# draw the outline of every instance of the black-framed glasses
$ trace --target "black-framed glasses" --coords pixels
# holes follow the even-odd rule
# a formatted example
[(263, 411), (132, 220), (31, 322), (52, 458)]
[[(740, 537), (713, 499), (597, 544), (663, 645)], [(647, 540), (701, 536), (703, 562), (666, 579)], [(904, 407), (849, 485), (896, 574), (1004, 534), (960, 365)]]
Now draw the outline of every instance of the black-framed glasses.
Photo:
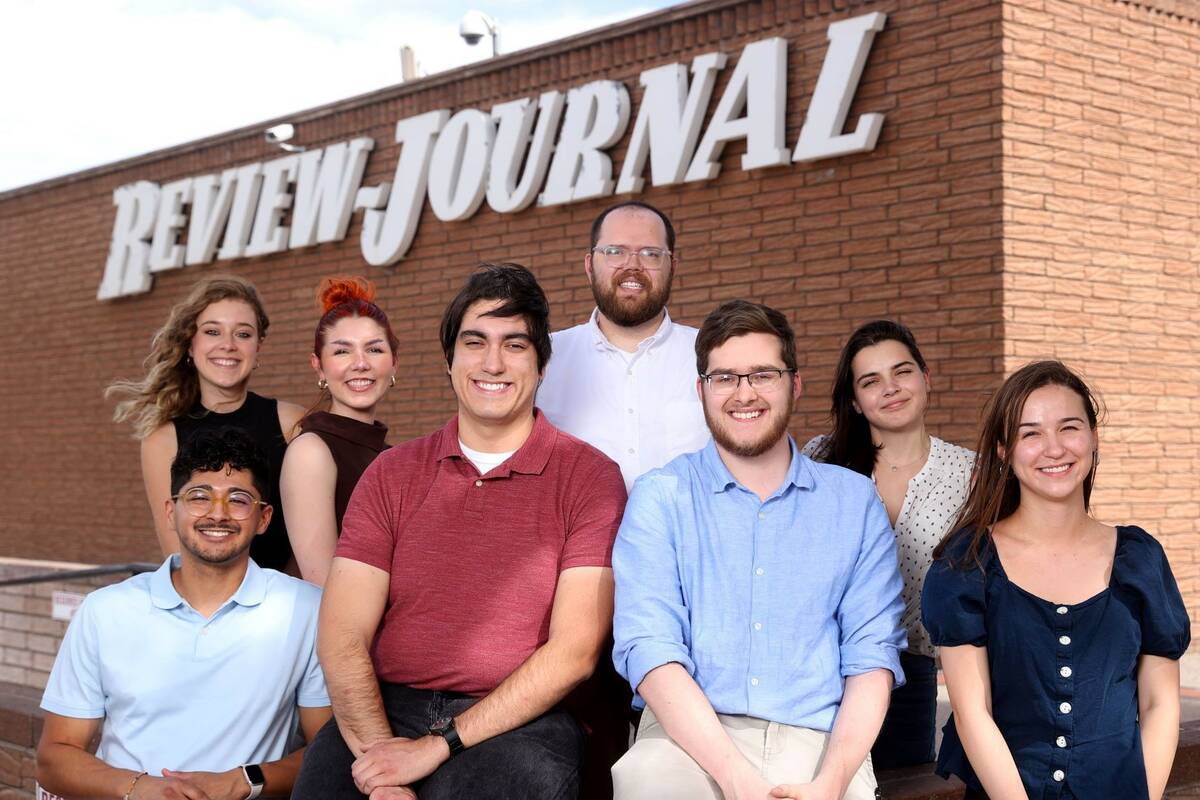
[(794, 373), (793, 369), (768, 369), (747, 373), (722, 372), (705, 374), (699, 376), (708, 386), (715, 395), (728, 395), (735, 392), (744, 378), (755, 391), (771, 391), (780, 385), (785, 374)]
[(601, 254), (608, 265), (617, 268), (627, 266), (635, 256), (642, 268), (652, 271), (662, 269), (670, 260), (672, 254), (670, 250), (653, 247), (644, 247), (636, 250), (620, 245), (605, 245), (593, 247), (592, 252)]
[(250, 493), (240, 490), (233, 490), (223, 495), (206, 489), (195, 488), (173, 496), (172, 500), (183, 503), (185, 509), (194, 517), (203, 517), (210, 514), (217, 503), (223, 503), (230, 518), (240, 521), (248, 519), (256, 506), (266, 506), (270, 503), (254, 498)]

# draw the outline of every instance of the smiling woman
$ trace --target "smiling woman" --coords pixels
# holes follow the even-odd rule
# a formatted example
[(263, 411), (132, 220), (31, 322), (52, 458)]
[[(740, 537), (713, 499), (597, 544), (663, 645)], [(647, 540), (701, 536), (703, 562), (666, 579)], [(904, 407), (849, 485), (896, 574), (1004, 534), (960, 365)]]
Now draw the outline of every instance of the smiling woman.
[[(271, 483), (265, 501), (277, 503), (279, 475), (286, 442), (303, 411), (298, 405), (265, 398), (248, 391), (249, 379), (258, 365), (259, 350), (270, 322), (254, 285), (236, 276), (215, 276), (197, 283), (182, 302), (173, 307), (165, 324), (154, 336), (150, 354), (145, 358), (146, 374), (141, 380), (117, 380), (108, 387), (106, 396), (118, 398), (113, 420), (132, 422), (141, 444), (142, 474), (159, 542), (165, 555), (179, 551), (180, 542), (167, 516), (171, 501), (169, 470), (180, 443), (201, 430), (230, 426), (246, 430), (268, 458)], [(277, 508), (267, 532), (254, 540), (250, 554), (259, 566), (283, 570), (294, 569), (283, 510)]]
[(302, 433), (290, 444), (284, 457), (280, 488), (283, 506), (293, 521), (287, 530), (302, 578), (321, 587), (325, 583), (351, 493), (365, 469), (386, 446), (387, 427), (375, 418), (376, 408), (390, 386), (394, 386), (398, 341), (385, 314), (374, 301), (376, 289), (368, 280), (357, 278), (324, 278), (317, 290), (320, 315), (311, 358), (321, 396), (299, 424)]

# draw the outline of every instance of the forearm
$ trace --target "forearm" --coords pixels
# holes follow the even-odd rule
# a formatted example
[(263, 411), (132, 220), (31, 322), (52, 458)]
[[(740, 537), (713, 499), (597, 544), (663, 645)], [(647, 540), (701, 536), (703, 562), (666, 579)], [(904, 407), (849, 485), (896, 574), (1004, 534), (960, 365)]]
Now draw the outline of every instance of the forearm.
[(392, 733), (384, 708), (374, 667), (366, 646), (351, 635), (346, 635), (330, 648), (318, 647), (334, 714), (341, 734), (351, 752), (358, 758), (372, 744), (391, 737)]
[(972, 768), (991, 800), (1026, 800), (1027, 796), (1014, 760), (1008, 746), (990, 713), (983, 709), (977, 709), (971, 712), (962, 712), (956, 709), (955, 714), (956, 729)]
[(1156, 704), (1142, 710), (1139, 721), (1150, 800), (1157, 800), (1163, 796), (1167, 783), (1177, 748), (1180, 718), (1180, 710), (1178, 702)]
[(552, 639), (536, 650), (494, 690), (469, 709), (455, 719), (455, 727), (465, 747), (469, 747), (525, 724), (554, 707), (591, 674), (599, 654), (559, 645)]
[(638, 694), (644, 699), (660, 725), (670, 738), (700, 765), (726, 793), (739, 774), (747, 770), (754, 771), (754, 767), (741, 753), (725, 731), (708, 699), (682, 665), (672, 662), (651, 670), (637, 688)]
[(263, 796), (268, 797), (289, 797), (302, 763), (307, 746), (288, 754), (283, 758), (276, 761), (261, 764), (265, 781)]
[(886, 669), (876, 669), (862, 674), (847, 676), (843, 694), (830, 736), (829, 745), (816, 778), (837, 788), (837, 797), (842, 796), (865, 760), (879, 732), (889, 704), (893, 681), (892, 673)]
[(53, 743), (47, 743), (40, 746), (37, 753), (37, 781), (44, 789), (65, 798), (84, 798), (100, 800), (109, 798), (122, 799), (139, 771), (115, 768), (102, 761), (87, 751), (72, 745)]

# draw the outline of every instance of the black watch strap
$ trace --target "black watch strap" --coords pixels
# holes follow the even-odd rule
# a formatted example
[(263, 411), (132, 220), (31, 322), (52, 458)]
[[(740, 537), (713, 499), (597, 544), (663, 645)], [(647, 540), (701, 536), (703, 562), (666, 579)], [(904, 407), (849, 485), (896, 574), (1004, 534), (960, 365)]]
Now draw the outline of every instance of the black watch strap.
[(440, 721), (430, 728), (429, 733), (434, 735), (438, 735), (444, 738), (449, 748), (451, 758), (465, 749), (457, 731), (455, 725), (453, 718), (447, 718)]

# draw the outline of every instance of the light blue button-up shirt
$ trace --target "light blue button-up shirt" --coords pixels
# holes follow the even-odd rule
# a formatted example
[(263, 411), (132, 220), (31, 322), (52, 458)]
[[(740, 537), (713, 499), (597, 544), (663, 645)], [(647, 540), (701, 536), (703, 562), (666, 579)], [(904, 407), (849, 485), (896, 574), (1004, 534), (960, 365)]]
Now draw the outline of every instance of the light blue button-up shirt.
[(41, 708), (63, 716), (104, 720), (97, 757), (115, 767), (161, 774), (161, 769), (223, 771), (244, 764), (277, 760), (290, 752), (298, 722), (298, 707), (328, 707), (329, 699), (315, 650), (319, 588), (250, 562), (241, 586), (209, 619), (192, 609), (175, 589), (170, 576), (174, 555), (157, 570), (92, 592), (80, 606), (68, 629), (46, 687)]
[[(635, 690), (650, 670), (677, 661), (691, 674), (718, 713), (746, 716), (829, 732), (843, 696), (844, 677), (883, 668), (891, 671), (898, 687), (904, 681), (898, 658), (907, 641), (900, 623), (903, 606), (894, 535), (871, 480), (844, 468), (812, 462), (791, 443), (792, 459), (784, 484), (764, 502), (734, 479), (711, 442), (702, 450), (682, 456), (638, 479), (631, 494), (613, 552), (616, 592), (614, 663)], [(634, 705), (643, 708), (644, 700), (635, 695)]]

